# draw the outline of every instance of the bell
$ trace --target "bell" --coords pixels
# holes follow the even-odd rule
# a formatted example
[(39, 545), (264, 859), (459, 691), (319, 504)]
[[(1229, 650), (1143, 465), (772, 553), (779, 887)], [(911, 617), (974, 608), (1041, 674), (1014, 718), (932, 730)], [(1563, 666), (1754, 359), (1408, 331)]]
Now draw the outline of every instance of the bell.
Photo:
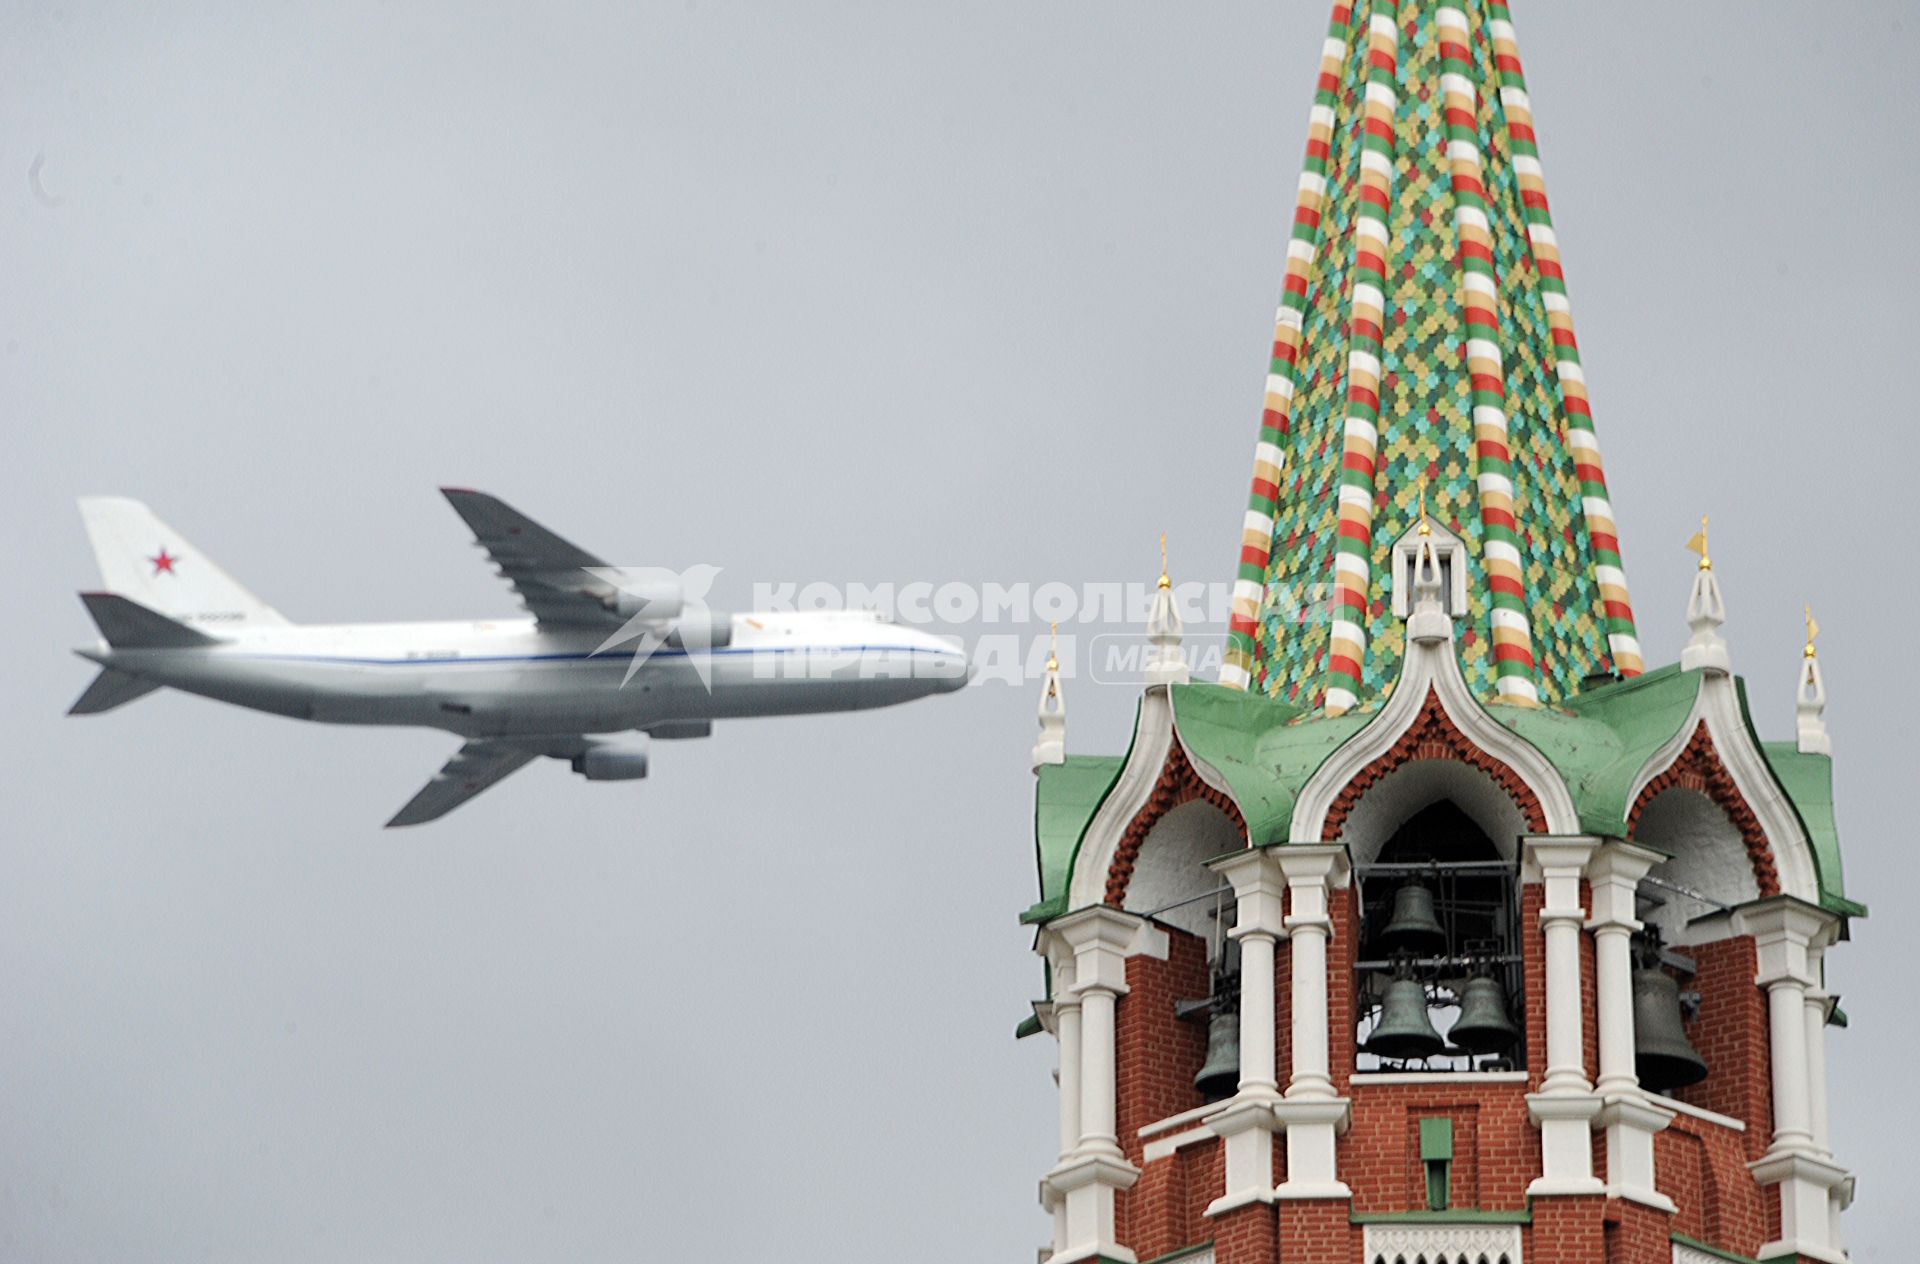
[(1474, 1054), (1498, 1053), (1512, 1047), (1521, 1033), (1508, 1014), (1505, 989), (1496, 978), (1477, 974), (1467, 982), (1461, 993), (1458, 1018), (1448, 1034), (1453, 1044)]
[(1636, 1073), (1642, 1086), (1657, 1091), (1684, 1087), (1701, 1081), (1708, 1073), (1707, 1064), (1685, 1037), (1677, 980), (1659, 969), (1645, 968), (1633, 971), (1633, 993)]
[(1395, 891), (1392, 914), (1388, 924), (1380, 933), (1379, 941), (1388, 951), (1408, 951), (1416, 954), (1443, 950), (1446, 945), (1445, 930), (1435, 916), (1435, 904), (1433, 890), (1417, 879), (1402, 884)]
[(1209, 1021), (1207, 1051), (1204, 1065), (1193, 1081), (1194, 1086), (1207, 1102), (1220, 1101), (1237, 1093), (1240, 1076), (1239, 1053), (1239, 1016), (1234, 1010), (1214, 1012)]
[(1397, 1060), (1421, 1059), (1440, 1053), (1445, 1043), (1430, 1021), (1426, 989), (1417, 979), (1397, 978), (1386, 985), (1379, 1018), (1364, 1047), (1365, 1051), (1380, 1057)]

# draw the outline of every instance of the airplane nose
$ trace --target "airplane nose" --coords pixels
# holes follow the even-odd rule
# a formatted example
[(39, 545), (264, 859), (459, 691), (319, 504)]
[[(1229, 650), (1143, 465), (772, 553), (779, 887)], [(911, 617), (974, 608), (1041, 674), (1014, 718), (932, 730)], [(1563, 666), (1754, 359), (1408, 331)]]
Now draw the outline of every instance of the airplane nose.
[(940, 677), (938, 687), (940, 692), (953, 692), (965, 687), (971, 679), (974, 673), (973, 666), (969, 658), (962, 653), (954, 652), (948, 660), (956, 670), (945, 671)]

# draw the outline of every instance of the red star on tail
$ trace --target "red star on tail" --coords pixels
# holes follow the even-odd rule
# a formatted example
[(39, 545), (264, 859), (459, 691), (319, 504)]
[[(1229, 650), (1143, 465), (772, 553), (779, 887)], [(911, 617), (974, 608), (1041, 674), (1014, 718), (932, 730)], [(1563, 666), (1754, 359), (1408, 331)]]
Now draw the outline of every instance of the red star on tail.
[(154, 566), (154, 577), (163, 573), (176, 574), (175, 565), (179, 559), (177, 555), (170, 555), (163, 545), (157, 556), (150, 557), (146, 559)]

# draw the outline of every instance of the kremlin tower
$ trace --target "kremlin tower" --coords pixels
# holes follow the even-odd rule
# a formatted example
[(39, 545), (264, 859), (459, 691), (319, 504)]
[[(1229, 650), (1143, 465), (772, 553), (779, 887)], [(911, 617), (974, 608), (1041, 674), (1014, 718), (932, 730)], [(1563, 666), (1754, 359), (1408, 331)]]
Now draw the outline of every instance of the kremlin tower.
[(1067, 755), (1062, 681), (1050, 662), (1034, 752), (1039, 899), (1024, 915), (1045, 965), (1046, 993), (1020, 1031), (1059, 1045), (1059, 1145), (1039, 1184), (1055, 1228), (1044, 1259), (1202, 1264), (1638, 1264), (1845, 1260), (1839, 1223), (1854, 1181), (1829, 1150), (1824, 1039), (1844, 1019), (1824, 985), (1823, 956), (1866, 910), (1843, 895), (1820, 670), (1809, 617), (1793, 740), (1758, 738), (1721, 629), (1727, 615), (1702, 529), (1681, 661), (1651, 669), (1643, 662), (1509, 12), (1493, 0), (1339, 0), (1324, 45), (1291, 232), (1221, 681), (1190, 681), (1174, 604), (1163, 580), (1136, 726), (1122, 756)]

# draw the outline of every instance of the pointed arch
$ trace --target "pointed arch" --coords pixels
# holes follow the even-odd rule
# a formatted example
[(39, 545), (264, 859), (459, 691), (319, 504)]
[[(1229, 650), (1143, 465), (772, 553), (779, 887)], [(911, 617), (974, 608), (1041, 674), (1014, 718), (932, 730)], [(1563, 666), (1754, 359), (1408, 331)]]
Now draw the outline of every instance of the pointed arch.
[(1547, 818), (1539, 798), (1513, 767), (1472, 743), (1448, 715), (1436, 692), (1430, 688), (1415, 720), (1388, 749), (1354, 775), (1333, 797), (1321, 828), (1321, 842), (1337, 842), (1353, 810), (1376, 783), (1400, 767), (1416, 760), (1449, 760), (1464, 763), (1485, 774), (1508, 795), (1534, 834), (1547, 832)]
[(1636, 798), (1627, 818), (1629, 837), (1637, 837), (1641, 817), (1653, 800), (1668, 790), (1685, 789), (1702, 795), (1718, 807), (1739, 834), (1761, 898), (1782, 894), (1777, 863), (1767, 837), (1758, 818), (1716, 750), (1705, 719), (1699, 720), (1685, 747), (1667, 768), (1650, 779)]

